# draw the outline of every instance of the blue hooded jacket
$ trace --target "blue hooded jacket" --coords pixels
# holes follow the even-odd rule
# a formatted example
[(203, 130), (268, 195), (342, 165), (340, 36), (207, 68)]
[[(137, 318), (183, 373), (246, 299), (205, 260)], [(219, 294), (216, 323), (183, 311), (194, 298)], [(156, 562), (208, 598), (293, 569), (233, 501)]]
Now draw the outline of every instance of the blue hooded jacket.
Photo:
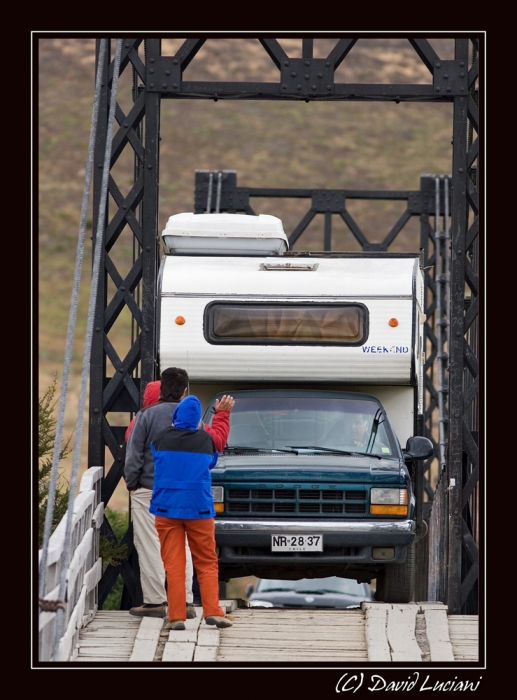
[(179, 403), (172, 416), (173, 425), (162, 431), (151, 446), (154, 460), (154, 482), (150, 510), (152, 514), (163, 517), (183, 519), (198, 519), (215, 517), (215, 513), (211, 488), (211, 477), (210, 470), (215, 466), (218, 456), (213, 440), (209, 433), (199, 428), (201, 416), (201, 405), (196, 396), (188, 396)]

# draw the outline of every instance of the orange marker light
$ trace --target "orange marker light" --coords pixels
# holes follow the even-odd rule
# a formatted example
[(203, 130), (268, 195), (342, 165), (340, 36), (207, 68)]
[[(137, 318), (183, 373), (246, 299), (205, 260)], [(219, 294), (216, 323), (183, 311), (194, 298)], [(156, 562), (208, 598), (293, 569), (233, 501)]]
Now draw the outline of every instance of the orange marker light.
[(177, 316), (175, 320), (176, 324), (181, 325), (183, 325), (185, 322), (185, 318), (182, 316)]
[(392, 318), (388, 321), (390, 327), (397, 327), (399, 322), (398, 321), (396, 318)]

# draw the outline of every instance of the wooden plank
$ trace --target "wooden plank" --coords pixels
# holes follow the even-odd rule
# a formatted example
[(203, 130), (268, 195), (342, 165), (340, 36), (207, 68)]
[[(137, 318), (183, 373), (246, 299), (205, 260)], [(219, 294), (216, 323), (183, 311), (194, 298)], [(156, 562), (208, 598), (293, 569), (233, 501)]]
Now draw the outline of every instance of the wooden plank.
[(134, 640), (136, 636), (135, 630), (122, 628), (114, 631), (117, 633), (115, 635), (113, 629), (98, 629), (90, 630), (85, 628), (81, 632), (81, 640), (84, 640), (84, 644), (88, 642), (88, 640), (97, 639), (100, 641), (115, 638), (122, 641), (127, 638), (127, 639)]
[(430, 651), (431, 661), (454, 661), (455, 659), (451, 642), (449, 636), (448, 622), (446, 609), (424, 609), (424, 615), (426, 626), (426, 635), (429, 643)]
[(91, 646), (102, 646), (107, 647), (112, 646), (116, 647), (121, 646), (129, 646), (134, 644), (136, 638), (135, 635), (124, 637), (106, 637), (104, 636), (100, 637), (86, 638), (81, 635), (80, 642), (80, 648), (87, 648)]
[(188, 619), (184, 621), (186, 629), (187, 630), (196, 630), (196, 631), (200, 628), (202, 621), (202, 617), (198, 617), (193, 619)]
[[(65, 514), (50, 538), (48, 546), (47, 559), (47, 568), (54, 563), (61, 557), (63, 551), (66, 532), (66, 528), (67, 514)], [(95, 491), (85, 491), (78, 494), (74, 501), (72, 521), (72, 531), (86, 511), (95, 501)]]
[(113, 630), (126, 630), (130, 631), (136, 635), (139, 628), (139, 620), (137, 624), (126, 622), (128, 623), (123, 624), (118, 622), (108, 623), (96, 623), (96, 617), (83, 629), (86, 630), (102, 630), (106, 631)]
[(106, 643), (99, 644), (95, 643), (91, 643), (84, 645), (80, 643), (79, 650), (79, 654), (92, 653), (109, 653), (112, 651), (117, 654), (122, 653), (126, 655), (128, 659), (131, 654), (135, 644), (135, 640), (128, 641), (127, 643), (121, 643), (116, 640), (110, 643)]
[[(307, 634), (297, 634), (296, 630), (283, 633), (281, 638), (287, 641), (293, 639), (303, 641), (315, 642), (326, 639), (343, 639), (344, 636), (351, 641), (355, 639), (365, 642), (366, 638), (364, 628), (352, 631), (345, 630), (345, 631), (328, 630), (326, 635), (324, 629), (320, 632), (315, 632), (311, 635)], [(278, 633), (272, 632), (268, 629), (256, 630), (239, 629), (233, 630), (225, 632), (234, 639), (278, 639)]]
[(79, 639), (73, 640), (78, 634), (78, 622), (82, 620), (82, 616), (84, 609), (84, 605), (86, 594), (86, 587), (83, 586), (78, 600), (69, 618), (67, 627), (59, 642), (58, 651), (56, 657), (56, 661), (69, 661), (71, 657), (75, 652), (74, 648)]
[(154, 661), (157, 645), (156, 641), (148, 639), (136, 639), (129, 660), (132, 661)]
[(136, 637), (141, 625), (143, 618), (139, 618), (129, 615), (127, 611), (97, 611), (95, 616), (79, 633), (79, 647), (77, 661), (81, 662), (94, 661), (129, 661), (134, 648)]
[(104, 503), (102, 502), (97, 505), (92, 518), (92, 527), (99, 530), (104, 520)]
[(278, 653), (273, 656), (265, 650), (263, 654), (255, 652), (251, 655), (247, 655), (240, 653), (229, 654), (219, 651), (217, 660), (223, 662), (281, 662), (294, 663), (306, 661), (310, 663), (321, 662), (348, 662), (352, 663), (363, 662), (367, 662), (369, 658), (365, 655), (328, 653), (320, 655), (318, 654), (307, 654), (299, 653), (295, 651), (291, 653)]
[(104, 656), (100, 657), (94, 656), (83, 657), (79, 656), (75, 661), (87, 661), (88, 663), (92, 663), (98, 661), (105, 663), (110, 663), (117, 664), (123, 661), (129, 661), (129, 659), (122, 659), (116, 656)]
[(197, 645), (210, 647), (211, 646), (219, 646), (220, 640), (220, 630), (216, 627), (211, 627), (206, 625), (199, 629), (197, 640)]
[(455, 660), (460, 661), (460, 660), (479, 661), (479, 636), (478, 615), (468, 616), (456, 615), (448, 617), (448, 625), (449, 635)]
[(79, 492), (95, 490), (95, 486), (98, 481), (102, 479), (104, 471), (102, 467), (91, 467), (83, 473), (81, 479), (79, 488)]
[[(53, 612), (40, 612), (38, 622), (39, 628), (39, 632), (41, 632), (45, 626), (55, 619), (57, 613)], [(55, 588), (44, 596), (44, 600), (57, 600), (59, 596), (59, 583)]]
[(98, 559), (95, 563), (84, 575), (84, 585), (86, 585), (88, 593), (94, 589), (94, 588), (99, 582), (102, 576), (102, 559)]
[(416, 616), (419, 608), (415, 605), (397, 605), (393, 604), (388, 612), (388, 617), (386, 634), (391, 650), (391, 661), (418, 662), (422, 662), (422, 653), (415, 636)]
[(187, 629), (183, 631), (179, 630), (169, 630), (168, 641), (175, 643), (196, 643), (198, 634), (197, 630), (187, 630)]
[(127, 644), (121, 644), (116, 642), (109, 645), (105, 644), (96, 645), (96, 644), (80, 646), (79, 650), (80, 654), (96, 653), (94, 654), (103, 653), (111, 653), (117, 655), (124, 655), (129, 659), (135, 644), (134, 640)]
[(112, 662), (119, 663), (122, 661), (128, 661), (128, 659), (114, 656), (107, 656), (103, 654), (102, 656), (95, 656), (97, 655), (89, 656), (83, 656), (79, 655), (75, 661), (82, 662), (87, 662), (89, 663), (102, 661), (103, 662)]
[(218, 646), (196, 646), (194, 654), (193, 662), (199, 662), (216, 661), (218, 654)]
[[(310, 651), (317, 648), (308, 642), (303, 645), (300, 641), (298, 644), (294, 643), (290, 644), (283, 643), (281, 639), (276, 642), (266, 645), (258, 641), (253, 644), (227, 643), (225, 642), (220, 644), (221, 649), (237, 648), (258, 649), (265, 648), (273, 652), (282, 651), (283, 649), (290, 648), (301, 652), (305, 650)], [(323, 651), (331, 651), (337, 649), (347, 650), (348, 651), (353, 649), (367, 651), (366, 645), (362, 646), (355, 644), (337, 644), (330, 642), (318, 644), (317, 649)]]
[(171, 661), (192, 661), (194, 653), (195, 645), (194, 643), (178, 643), (168, 641), (165, 645), (162, 658), (162, 662)]
[(95, 618), (89, 623), (87, 627), (111, 629), (113, 628), (120, 629), (129, 629), (133, 628), (138, 629), (140, 625), (141, 619), (134, 617), (122, 619), (98, 619), (98, 611)]
[(163, 618), (142, 617), (140, 625), (137, 632), (133, 649), (129, 661), (153, 661), (155, 657), (161, 630), (163, 626)]
[(448, 609), (446, 605), (439, 601), (421, 601), (415, 603), (421, 610), (419, 611), (423, 612), (426, 610), (430, 610), (434, 609), (439, 610), (443, 610), (447, 613)]
[(386, 632), (388, 611), (388, 606), (384, 605), (373, 606), (365, 606), (365, 634), (368, 660), (378, 662), (387, 661), (391, 661), (391, 654)]
[(285, 662), (308, 661), (326, 662), (330, 661), (355, 663), (368, 661), (364, 628), (364, 614), (360, 609), (344, 616), (342, 611), (325, 611), (249, 609), (237, 609), (231, 617), (234, 623), (233, 627), (221, 631), (221, 636), (217, 660), (222, 662), (229, 661), (257, 661), (266, 662), (281, 661)]
[(325, 627), (347, 628), (357, 626), (364, 624), (364, 617), (357, 620), (323, 619), (319, 618), (306, 619), (287, 616), (283, 618), (269, 618), (265, 617), (257, 619), (258, 618), (243, 617), (239, 616), (235, 613), (228, 618), (234, 621), (245, 621), (249, 626), (258, 625), (272, 625), (289, 627), (292, 626), (305, 626), (309, 625)]
[(143, 617), (137, 633), (136, 638), (142, 640), (153, 640), (158, 639), (163, 626), (163, 618)]
[(125, 652), (110, 650), (111, 651), (101, 650), (92, 650), (85, 654), (80, 651), (75, 659), (80, 662), (86, 660), (97, 659), (95, 660), (103, 661), (107, 658), (118, 659), (116, 660), (126, 662), (130, 660), (130, 651)]

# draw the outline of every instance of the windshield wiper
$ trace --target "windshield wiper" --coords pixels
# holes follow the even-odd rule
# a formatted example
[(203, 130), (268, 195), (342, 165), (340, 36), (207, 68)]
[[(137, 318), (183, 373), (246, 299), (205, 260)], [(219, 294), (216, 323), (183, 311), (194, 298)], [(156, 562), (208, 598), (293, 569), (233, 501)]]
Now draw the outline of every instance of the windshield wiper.
[(246, 451), (253, 452), (279, 452), (290, 453), (298, 455), (298, 452), (294, 449), (267, 448), (261, 448), (242, 446), (230, 446), (226, 446), (222, 452), (238, 452)]
[(286, 446), (300, 449), (319, 450), (329, 452), (336, 454), (341, 454), (349, 456), (362, 456), (375, 457), (381, 459), (383, 458), (383, 456), (369, 453), (361, 452), (340, 450), (335, 448), (331, 448), (319, 446), (314, 446), (311, 445), (307, 446)]
[(367, 452), (353, 452), (352, 454), (355, 456), (360, 456), (373, 457), (379, 459), (383, 459), (390, 455), (383, 455)]
[(361, 454), (354, 452), (341, 450), (333, 448), (322, 447), (322, 446), (305, 445), (303, 446), (286, 446), (289, 447), (300, 449), (319, 450), (330, 452), (337, 454), (342, 454), (350, 456), (352, 455)]

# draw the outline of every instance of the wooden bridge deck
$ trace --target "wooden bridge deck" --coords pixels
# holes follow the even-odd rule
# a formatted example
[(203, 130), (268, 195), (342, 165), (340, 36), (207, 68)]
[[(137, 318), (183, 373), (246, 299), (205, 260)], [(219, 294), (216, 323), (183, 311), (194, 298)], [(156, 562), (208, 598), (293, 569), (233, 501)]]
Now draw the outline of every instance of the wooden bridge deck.
[(414, 663), (443, 661), (478, 662), (478, 616), (449, 616), (444, 604), (427, 602), (404, 605), (389, 605), (381, 603), (364, 603), (361, 609), (331, 611), (237, 608), (236, 601), (220, 601), (233, 623), (233, 627), (221, 630), (205, 625), (201, 616), (201, 608), (197, 608), (198, 618), (186, 621), (186, 631), (164, 631), (162, 618), (135, 618), (124, 611), (98, 611), (94, 619), (80, 631), (78, 649), (74, 660), (80, 662), (214, 662), (283, 662), (288, 664), (298, 662), (379, 662), (402, 661)]

